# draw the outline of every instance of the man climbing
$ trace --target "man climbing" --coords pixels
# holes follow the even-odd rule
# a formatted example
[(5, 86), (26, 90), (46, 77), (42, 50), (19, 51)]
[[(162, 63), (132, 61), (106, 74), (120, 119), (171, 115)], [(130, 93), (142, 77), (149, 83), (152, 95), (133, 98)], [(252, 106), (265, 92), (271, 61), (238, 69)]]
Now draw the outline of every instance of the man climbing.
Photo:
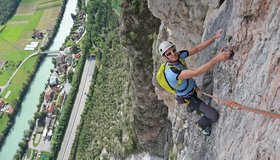
[(193, 55), (204, 49), (221, 36), (221, 31), (209, 39), (188, 50), (184, 50), (177, 52), (175, 45), (169, 41), (163, 41), (159, 46), (159, 52), (163, 58), (167, 61), (165, 69), (165, 76), (167, 81), (170, 86), (176, 93), (176, 98), (179, 102), (184, 103), (188, 103), (188, 107), (187, 109), (189, 113), (195, 110), (204, 114), (197, 123), (199, 129), (204, 135), (209, 136), (211, 133), (210, 128), (211, 124), (217, 121), (219, 117), (218, 113), (215, 109), (210, 106), (206, 105), (202, 100), (197, 97), (196, 88), (196, 81), (192, 78), (207, 72), (208, 71), (221, 61), (227, 60), (230, 56), (229, 52), (223, 50), (223, 47), (218, 54), (209, 61), (203, 65), (197, 68), (188, 69), (185, 63), (185, 59), (189, 56)]

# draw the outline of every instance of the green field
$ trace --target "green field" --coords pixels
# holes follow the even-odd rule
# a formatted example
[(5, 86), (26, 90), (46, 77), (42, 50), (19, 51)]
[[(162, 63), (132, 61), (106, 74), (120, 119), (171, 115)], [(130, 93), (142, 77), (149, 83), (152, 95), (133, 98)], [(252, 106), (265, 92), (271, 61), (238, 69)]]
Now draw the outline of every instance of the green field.
[[(52, 29), (54, 25), (55, 21), (48, 21), (48, 17), (44, 17), (43, 15), (50, 12), (56, 13), (51, 18), (57, 17), (60, 9), (61, 8), (56, 6), (62, 6), (62, 0), (21, 0), (20, 4), (15, 15), (9, 20), (5, 26), (0, 26), (0, 60), (5, 61), (6, 63), (3, 69), (0, 69), (0, 86), (5, 85), (11, 76), (15, 71), (23, 60), (35, 51), (23, 51), (26, 45), (33, 41), (41, 42), (43, 40), (36, 40), (32, 39), (32, 34), (34, 29), (38, 29), (39, 22), (45, 26), (39, 31), (44, 32), (48, 29)], [(4, 99), (8, 103), (14, 106), (15, 103), (18, 99), (24, 85), (28, 85), (27, 82), (33, 71), (36, 63), (38, 60), (37, 56), (28, 60), (20, 69), (9, 85), (1, 95), (0, 93), (0, 98)], [(0, 120), (0, 133), (4, 130), (8, 121), (8, 117), (5, 113)], [(9, 96), (5, 99), (6, 92), (10, 92)]]
[(9, 119), (8, 120), (8, 116), (5, 112), (4, 115), (1, 117), (0, 122), (1, 122), (0, 125), (0, 132), (1, 130), (0, 135), (1, 135), (3, 130), (4, 130), (6, 126)]
[[(6, 66), (6, 69), (4, 69), (0, 70), (0, 85), (3, 86), (7, 81), (18, 66), (19, 65), (15, 65), (18, 64), (23, 60), (30, 54), (33, 52), (29, 51), (24, 51), (24, 48), (26, 44), (28, 44), (34, 40), (31, 38), (33, 29), (36, 29), (36, 27), (39, 22), (42, 15), (43, 11), (36, 11), (34, 15), (26, 16), (16, 16), (12, 19), (9, 22), (5, 29), (4, 28), (0, 34), (0, 60), (6, 60), (10, 66)], [(29, 23), (24, 24), (20, 23), (20, 21), (24, 21)], [(13, 24), (8, 24), (11, 23)]]
[(9, 86), (8, 87), (2, 94), (3, 98), (7, 93), (7, 92), (11, 91), (11, 92), (7, 99), (5, 99), (8, 103), (14, 105), (16, 99), (18, 99), (18, 96), (21, 91), (21, 89), (29, 76), (31, 76), (31, 74), (34, 69), (34, 64), (37, 60), (38, 57), (33, 57), (27, 61), (21, 68), (17, 73), (15, 77), (12, 80)]

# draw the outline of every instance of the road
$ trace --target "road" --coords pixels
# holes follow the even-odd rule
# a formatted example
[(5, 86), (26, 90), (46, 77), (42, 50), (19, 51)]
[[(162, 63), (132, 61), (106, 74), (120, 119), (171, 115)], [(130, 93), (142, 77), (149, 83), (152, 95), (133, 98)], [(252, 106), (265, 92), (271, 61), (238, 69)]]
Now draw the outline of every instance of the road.
[(90, 59), (87, 59), (85, 65), (78, 92), (76, 98), (68, 124), (67, 128), (62, 144), (61, 148), (58, 155), (57, 159), (62, 160), (68, 160), (69, 158), (72, 146), (76, 133), (77, 126), (79, 125), (81, 119), (81, 115), (84, 109), (86, 98), (86, 94), (88, 93), (91, 82), (92, 77), (95, 65), (95, 60), (92, 56)]

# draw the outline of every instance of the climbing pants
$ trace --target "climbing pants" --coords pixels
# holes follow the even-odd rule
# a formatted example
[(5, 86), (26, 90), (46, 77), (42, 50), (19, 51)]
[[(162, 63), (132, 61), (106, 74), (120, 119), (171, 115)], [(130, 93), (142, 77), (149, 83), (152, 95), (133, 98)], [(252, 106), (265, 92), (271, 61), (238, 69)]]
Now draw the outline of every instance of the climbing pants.
[(192, 111), (197, 110), (195, 111), (200, 112), (204, 114), (203, 117), (200, 118), (198, 122), (198, 125), (203, 129), (207, 128), (207, 127), (211, 126), (211, 124), (217, 121), (218, 121), (219, 117), (219, 113), (213, 108), (210, 106), (206, 104), (200, 99), (198, 98), (196, 93), (195, 93), (189, 97), (188, 100), (190, 101), (188, 105), (189, 108), (188, 109)]

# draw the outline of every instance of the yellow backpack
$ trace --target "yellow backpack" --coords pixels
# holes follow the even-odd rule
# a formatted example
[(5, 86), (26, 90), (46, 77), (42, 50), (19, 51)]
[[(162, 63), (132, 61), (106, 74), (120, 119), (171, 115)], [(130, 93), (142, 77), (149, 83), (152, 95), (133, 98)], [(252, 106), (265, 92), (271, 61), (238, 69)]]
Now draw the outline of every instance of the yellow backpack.
[[(157, 72), (156, 79), (158, 84), (165, 90), (173, 94), (176, 94), (176, 91), (178, 87), (182, 82), (182, 80), (178, 80), (176, 86), (174, 88), (172, 87), (171, 86), (168, 82), (166, 78), (165, 71), (168, 67), (169, 68), (175, 67), (176, 69), (181, 70), (183, 69), (177, 68), (175, 66), (171, 66), (167, 65), (167, 62), (164, 63), (162, 63), (159, 68)], [(186, 65), (185, 61), (180, 58), (179, 60), (181, 64), (186, 66)]]

